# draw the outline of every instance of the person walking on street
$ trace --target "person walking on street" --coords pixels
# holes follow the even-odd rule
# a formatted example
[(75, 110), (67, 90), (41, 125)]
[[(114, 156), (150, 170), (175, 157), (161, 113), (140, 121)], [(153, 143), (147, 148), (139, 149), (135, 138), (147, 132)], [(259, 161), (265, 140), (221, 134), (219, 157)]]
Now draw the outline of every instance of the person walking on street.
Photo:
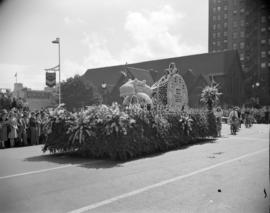
[(214, 113), (216, 117), (217, 125), (217, 136), (220, 137), (221, 137), (222, 121), (223, 112), (221, 108), (222, 107), (217, 107)]
[(239, 120), (238, 115), (236, 108), (235, 106), (231, 112), (230, 112), (229, 116), (229, 120), (231, 132), (232, 135), (236, 135), (237, 128), (238, 122), (238, 118)]

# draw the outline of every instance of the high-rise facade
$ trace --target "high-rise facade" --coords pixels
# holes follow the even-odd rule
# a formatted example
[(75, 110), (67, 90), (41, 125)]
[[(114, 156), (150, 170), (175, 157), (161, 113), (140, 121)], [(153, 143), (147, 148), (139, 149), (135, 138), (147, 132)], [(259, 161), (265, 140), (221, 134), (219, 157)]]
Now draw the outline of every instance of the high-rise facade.
[(270, 60), (270, 7), (268, 1), (258, 0), (209, 0), (209, 52), (216, 52), (233, 49), (238, 50), (242, 68), (246, 77), (246, 91), (250, 97), (259, 97), (262, 104), (269, 104), (270, 102), (269, 94)]

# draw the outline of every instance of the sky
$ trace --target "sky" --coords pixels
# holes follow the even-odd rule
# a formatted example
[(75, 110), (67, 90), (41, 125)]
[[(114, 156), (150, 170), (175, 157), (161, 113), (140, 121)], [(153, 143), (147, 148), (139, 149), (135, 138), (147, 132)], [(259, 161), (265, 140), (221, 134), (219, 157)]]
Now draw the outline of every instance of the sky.
[(12, 88), (15, 81), (15, 73), (17, 73), (17, 81), (32, 89), (43, 89), (45, 85), (45, 68), (50, 68), (58, 65), (58, 45), (51, 43), (56, 37), (60, 37), (61, 51), (61, 81), (78, 74), (83, 75), (87, 69), (172, 57), (204, 53), (208, 52), (208, 0), (105, 0), (7, 0), (0, 2), (0, 88)]

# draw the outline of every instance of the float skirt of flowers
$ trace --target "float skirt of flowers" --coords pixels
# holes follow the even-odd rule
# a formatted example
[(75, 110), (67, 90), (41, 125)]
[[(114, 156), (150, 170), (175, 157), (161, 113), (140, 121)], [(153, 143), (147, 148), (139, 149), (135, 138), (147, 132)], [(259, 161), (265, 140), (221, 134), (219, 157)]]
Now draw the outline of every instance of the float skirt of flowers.
[(173, 149), (196, 142), (198, 140), (213, 137), (217, 134), (210, 131), (207, 119), (207, 112), (199, 111), (195, 111), (187, 113), (181, 112), (171, 112), (157, 113), (143, 109), (139, 106), (133, 105), (128, 107), (122, 108), (117, 103), (110, 106), (103, 105), (90, 107), (78, 113), (71, 113), (64, 110), (56, 110), (52, 113), (47, 125), (48, 138), (43, 148), (43, 151), (50, 151), (51, 153), (64, 152), (75, 152), (81, 155), (96, 158), (107, 158), (120, 160), (124, 160)]

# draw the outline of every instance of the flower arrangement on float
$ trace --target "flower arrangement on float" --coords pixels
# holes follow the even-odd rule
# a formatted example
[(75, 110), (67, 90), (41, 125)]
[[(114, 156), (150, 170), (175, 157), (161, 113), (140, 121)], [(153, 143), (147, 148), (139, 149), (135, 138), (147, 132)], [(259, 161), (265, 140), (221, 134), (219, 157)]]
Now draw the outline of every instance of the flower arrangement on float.
[(110, 106), (102, 105), (89, 107), (76, 113), (72, 113), (62, 109), (57, 109), (53, 112), (48, 120), (48, 139), (43, 147), (43, 151), (49, 151), (53, 153), (60, 152), (75, 152), (85, 156), (97, 158), (107, 158), (124, 160), (145, 155), (177, 148), (192, 143), (197, 140), (210, 137), (211, 135), (207, 128), (207, 124), (206, 113), (202, 112), (170, 112), (156, 113), (156, 111), (143, 108), (138, 104), (126, 106), (122, 106), (116, 103)]

